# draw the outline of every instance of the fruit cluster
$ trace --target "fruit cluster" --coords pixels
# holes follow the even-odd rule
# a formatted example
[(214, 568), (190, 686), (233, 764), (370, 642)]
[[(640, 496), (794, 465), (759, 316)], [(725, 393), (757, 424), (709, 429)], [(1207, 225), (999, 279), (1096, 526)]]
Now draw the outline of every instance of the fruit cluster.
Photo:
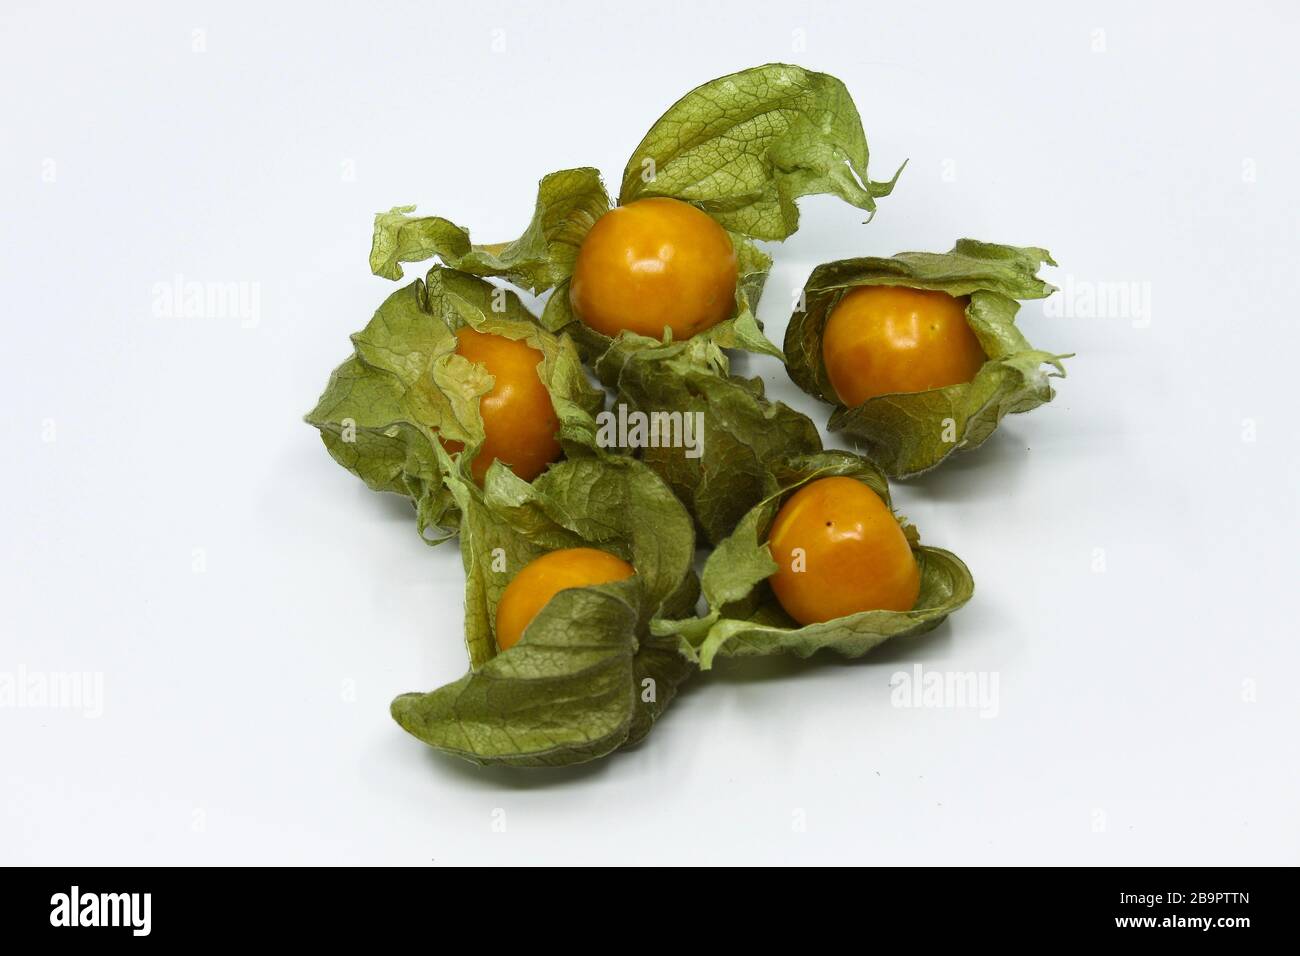
[[(532, 221), (515, 242), (480, 246), (452, 221), (400, 207), (376, 217), (370, 267), (378, 275), (399, 280), (403, 263), (437, 259), (426, 275), (393, 293), (380, 307), (308, 416), (336, 460), (376, 489), (409, 497), (426, 541), (458, 536), (466, 572), (465, 638), (471, 670), (452, 685), (396, 698), (391, 711), (402, 727), (434, 747), (478, 762), (551, 767), (599, 757), (644, 738), (684, 680), (723, 657), (831, 650), (858, 657), (887, 639), (929, 631), (971, 598), (974, 581), (956, 555), (927, 545), (892, 509), (887, 479), (921, 473), (987, 440), (1003, 416), (1048, 402), (1063, 357), (1033, 349), (1014, 325), (1020, 301), (1051, 294), (1037, 274), (1047, 251), (960, 240), (950, 252), (847, 259), (816, 267), (803, 290), (780, 350), (766, 338), (754, 314), (771, 261), (756, 242), (786, 239), (798, 226), (797, 198), (824, 192), (870, 213), (895, 184), (867, 178), (867, 143), (853, 101), (835, 78), (778, 63), (721, 78), (687, 93), (650, 129), (628, 162), (616, 201), (593, 169), (564, 170), (542, 179)], [(816, 423), (764, 394), (762, 381), (731, 374), (729, 349), (780, 358), (799, 387), (835, 406), (828, 429), (850, 436), (864, 454), (825, 449)], [(621, 444), (600, 423), (611, 395), (619, 413)], [(695, 570), (697, 540), (712, 549), (700, 575)], [(526, 307), (520, 291), (545, 299), (539, 316)]]

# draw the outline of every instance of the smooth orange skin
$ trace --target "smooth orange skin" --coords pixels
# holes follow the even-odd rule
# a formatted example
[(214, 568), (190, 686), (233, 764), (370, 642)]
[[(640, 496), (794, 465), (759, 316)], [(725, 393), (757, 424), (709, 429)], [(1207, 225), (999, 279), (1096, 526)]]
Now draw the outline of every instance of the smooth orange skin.
[[(782, 505), (771, 528), (768, 544), (779, 570), (768, 579), (781, 607), (802, 626), (869, 610), (907, 611), (914, 607), (920, 590), (920, 571), (904, 532), (885, 503), (867, 486), (851, 478), (838, 476), (816, 480), (802, 487)], [(794, 571), (795, 548), (804, 550), (803, 571)]]
[(670, 198), (647, 198), (612, 209), (595, 222), (580, 247), (570, 285), (570, 302), (579, 320), (610, 338), (625, 330), (662, 340), (665, 327), (671, 330), (674, 341), (688, 338), (730, 317), (734, 309), (738, 269), (736, 255), (728, 234), (715, 220), (691, 204)]
[[(485, 431), (485, 441), (471, 463), (472, 476), (480, 486), (492, 461), (498, 459), (507, 464), (516, 475), (526, 481), (536, 478), (548, 464), (559, 459), (563, 451), (556, 437), (560, 424), (549, 395), (536, 370), (544, 358), (543, 353), (523, 342), (492, 334), (479, 332), (468, 326), (457, 329), (458, 354), (483, 367), (495, 378), (493, 388), (480, 398), (480, 411)], [(441, 444), (451, 453), (463, 450), (463, 443), (445, 438)]]
[(507, 586), (498, 603), (496, 615), (496, 637), (499, 649), (504, 651), (514, 646), (522, 636), (527, 626), (554, 595), (563, 590), (606, 583), (627, 578), (635, 573), (633, 566), (614, 555), (592, 548), (581, 547), (554, 551), (536, 558), (522, 569)]
[(972, 381), (987, 357), (965, 317), (966, 300), (942, 292), (890, 286), (863, 286), (852, 290), (836, 304), (823, 330), (822, 353), (830, 381), (841, 403), (851, 408), (882, 394), (917, 392)]

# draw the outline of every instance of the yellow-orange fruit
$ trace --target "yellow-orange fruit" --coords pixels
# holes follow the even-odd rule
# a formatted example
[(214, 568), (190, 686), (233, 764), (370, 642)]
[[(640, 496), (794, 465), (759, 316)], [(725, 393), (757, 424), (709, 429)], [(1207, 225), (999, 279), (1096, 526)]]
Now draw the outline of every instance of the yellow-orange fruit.
[(888, 506), (869, 487), (849, 477), (837, 476), (812, 481), (791, 495), (780, 508), (769, 533), (768, 546), (779, 568), (768, 580), (780, 604), (791, 617), (802, 625), (822, 622), (866, 610), (909, 611), (916, 603), (920, 586), (920, 571), (906, 536)]
[(570, 285), (570, 302), (577, 317), (594, 330), (611, 337), (624, 330), (661, 340), (667, 327), (675, 340), (686, 339), (730, 317), (734, 309), (738, 269), (735, 251), (728, 234), (715, 220), (691, 204), (670, 198), (647, 198), (612, 209), (595, 222), (580, 247)]
[(851, 408), (873, 397), (894, 393), (917, 392), (971, 381), (987, 358), (965, 316), (966, 300), (942, 292), (891, 286), (863, 286), (850, 291), (835, 306), (823, 330), (822, 351), (827, 374), (841, 403)]
[[(491, 461), (499, 459), (521, 478), (529, 482), (539, 475), (548, 464), (561, 458), (562, 448), (556, 436), (560, 425), (548, 392), (538, 375), (538, 366), (544, 359), (543, 353), (524, 342), (493, 334), (479, 332), (466, 325), (457, 331), (458, 354), (483, 367), (495, 378), (493, 388), (480, 398), (479, 408), (485, 431), (485, 441), (471, 463), (472, 476), (481, 485)], [(445, 438), (441, 443), (450, 452), (461, 451), (463, 443)]]
[(538, 612), (559, 592), (567, 589), (601, 584), (624, 579), (635, 574), (633, 566), (616, 556), (594, 548), (580, 547), (549, 552), (531, 561), (509, 582), (498, 603), (496, 614), (496, 641), (502, 652), (515, 645)]

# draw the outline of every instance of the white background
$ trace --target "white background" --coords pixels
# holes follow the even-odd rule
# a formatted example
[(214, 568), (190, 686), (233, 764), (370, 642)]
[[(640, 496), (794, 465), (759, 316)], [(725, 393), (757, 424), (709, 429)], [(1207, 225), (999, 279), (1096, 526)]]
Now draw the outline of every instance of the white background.
[[(103, 673), (103, 712), (9, 706), (0, 710), (0, 861), (35, 863), (389, 862), (1283, 863), (1300, 863), (1296, 591), (1299, 465), (1296, 407), (1297, 13), (1290, 3), (1096, 4), (1073, 14), (1042, 4), (672, 3), (351, 4), (165, 3), (134, 6), (5, 3), (0, 19), (0, 288), (4, 288), (0, 425), (0, 674)], [(481, 242), (516, 236), (530, 215), (537, 179), (555, 168), (596, 164), (613, 183), (642, 132), (680, 94), (713, 76), (780, 59), (842, 77), (861, 108), (877, 179), (911, 163), (874, 222), (832, 199), (804, 200), (802, 230), (782, 246), (760, 315), (780, 343), (792, 293), (818, 261), (948, 246), (958, 236), (1051, 248), (1074, 292), (1060, 316), (1029, 303), (1020, 324), (1039, 347), (1077, 354), (1053, 404), (1007, 421), (987, 446), (896, 492), (926, 540), (962, 554), (978, 580), (975, 600), (935, 633), (862, 659), (735, 663), (693, 683), (641, 748), (568, 771), (483, 770), (433, 753), (390, 721), (390, 698), (450, 681), (464, 672), (459, 554), (422, 545), (403, 501), (373, 494), (331, 460), (302, 417), (390, 285), (367, 271), (371, 214), (405, 202), (470, 225)], [(998, 711), (892, 707), (890, 679), (913, 664), (998, 675)], [(159, 316), (155, 286), (177, 281), (244, 283), (260, 296), (256, 315)], [(1152, 308), (1089, 316), (1084, 293), (1111, 282), (1138, 283)], [(830, 410), (798, 393), (774, 361), (737, 363), (822, 423)]]

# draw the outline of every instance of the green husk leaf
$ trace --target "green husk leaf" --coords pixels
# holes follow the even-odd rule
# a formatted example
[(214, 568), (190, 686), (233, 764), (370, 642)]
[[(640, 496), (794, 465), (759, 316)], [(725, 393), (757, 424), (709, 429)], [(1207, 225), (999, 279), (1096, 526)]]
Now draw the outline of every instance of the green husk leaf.
[[(730, 318), (694, 336), (690, 340), (711, 344), (720, 348), (739, 349), (784, 359), (780, 349), (765, 336), (755, 314), (772, 262), (771, 258), (746, 237), (733, 232), (729, 234), (737, 253), (738, 273), (735, 310)], [(616, 343), (622, 343), (622, 348), (651, 346), (661, 343), (626, 331), (613, 339), (585, 325), (572, 310), (569, 294), (569, 284), (567, 279), (548, 298), (541, 317), (541, 324), (556, 334), (567, 333), (576, 343), (584, 359), (593, 364)], [(666, 334), (664, 342), (672, 341)]]
[[(640, 458), (659, 474), (693, 515), (706, 540), (715, 545), (734, 530), (742, 515), (776, 489), (770, 469), (773, 459), (821, 451), (821, 439), (815, 423), (783, 403), (766, 400), (761, 378), (746, 379), (728, 374), (727, 359), (715, 344), (696, 338), (666, 345), (628, 335), (613, 343), (597, 364), (597, 375), (618, 389), (614, 409), (603, 413), (598, 423), (607, 428), (602, 444), (609, 446), (618, 432), (613, 426), (623, 405), (629, 414), (678, 416), (676, 420), (659, 418), (678, 429), (639, 453)], [(683, 447), (688, 428), (694, 449)], [(661, 439), (660, 428), (652, 436)]]
[(610, 208), (609, 198), (597, 169), (579, 168), (559, 171), (545, 176), (540, 182), (533, 217), (522, 235), (512, 242), (492, 245), (472, 245), (468, 230), (438, 216), (412, 217), (415, 206), (400, 206), (376, 215), (369, 266), (376, 275), (395, 280), (402, 278), (401, 262), (418, 262), (438, 256), (446, 265), (475, 276), (500, 276), (537, 294), (558, 284), (570, 276), (579, 245), (594, 222)]
[(801, 627), (783, 611), (765, 580), (778, 569), (765, 540), (784, 499), (806, 483), (828, 476), (849, 476), (864, 483), (890, 504), (886, 478), (868, 461), (846, 452), (829, 451), (782, 460), (773, 467), (778, 490), (751, 509), (741, 520), (733, 534), (721, 541), (705, 565), (701, 583), (709, 609), (705, 617), (655, 622), (655, 630), (663, 636), (676, 635), (697, 652), (701, 669), (709, 670), (716, 658), (790, 653), (804, 659), (825, 648), (848, 657), (859, 657), (890, 638), (914, 636), (932, 629), (969, 600), (975, 586), (967, 568), (955, 555), (941, 549), (920, 546), (915, 529), (904, 525), (921, 569), (921, 590), (915, 607), (909, 611), (869, 611)]
[(393, 377), (368, 367), (353, 356), (335, 370), (308, 421), (320, 429), (322, 440), (333, 458), (375, 490), (408, 496), (416, 504), (418, 529), (422, 535), (439, 524), (452, 501), (441, 480), (440, 469), (431, 448), (435, 440), (405, 400), (405, 388)]
[(391, 716), (410, 734), (441, 751), (482, 764), (496, 763), (519, 766), (561, 766), (601, 757), (618, 748), (628, 738), (633, 714), (635, 625), (634, 586), (607, 585), (563, 592), (555, 597), (530, 626), (530, 639), (450, 684), (426, 694), (407, 693), (392, 701)]
[[(652, 620), (689, 614), (699, 593), (693, 568), (694, 532), (690, 517), (659, 477), (633, 458), (571, 459), (554, 466), (529, 485), (498, 464), (491, 467), (482, 491), (453, 469), (446, 481), (462, 513), (461, 550), (467, 576), (465, 634), (472, 671), (460, 680), (428, 694), (405, 694), (393, 701), (392, 714), (406, 730), (437, 749), (477, 762), (530, 766), (558, 766), (590, 760), (641, 740), (694, 669), (674, 636), (658, 637), (649, 630)], [(638, 574), (623, 582), (561, 592), (539, 613), (514, 648), (499, 653), (494, 634), (497, 603), (511, 578), (531, 560), (556, 548), (597, 547), (631, 561)]]
[[(801, 306), (791, 317), (784, 343), (787, 366), (792, 379), (805, 391), (837, 407), (829, 422), (830, 430), (841, 430), (861, 442), (863, 451), (891, 477), (907, 477), (938, 466), (956, 451), (973, 449), (989, 438), (1004, 415), (1031, 410), (1054, 397), (1050, 379), (1066, 374), (1061, 360), (1068, 357), (1034, 349), (1015, 325), (1020, 300), (1044, 298), (1056, 290), (1036, 275), (1042, 264), (1056, 265), (1045, 249), (1006, 246), (962, 239), (946, 254), (903, 252), (891, 258), (866, 257), (832, 262), (815, 268), (804, 289)], [(875, 397), (853, 408), (842, 405), (831, 385), (822, 356), (822, 332), (833, 309), (849, 290), (863, 285), (890, 285), (942, 291), (969, 298), (965, 316), (989, 358), (971, 382), (914, 393), (899, 393)]]
[(408, 496), (416, 506), (418, 531), (431, 543), (438, 543), (455, 533), (459, 516), (454, 498), (444, 485), (440, 436), (464, 443), (457, 467), (467, 469), (484, 437), (478, 402), (494, 383), (486, 370), (456, 354), (455, 329), (467, 324), (481, 331), (524, 340), (544, 354), (537, 373), (546, 386), (560, 422), (559, 439), (567, 457), (601, 454), (595, 442), (595, 416), (604, 405), (604, 394), (589, 382), (572, 341), (543, 330), (514, 293), (467, 274), (435, 265), (424, 281), (416, 280), (388, 297), (365, 328), (353, 336), (354, 354), (331, 377), (325, 391), (305, 420), (320, 430), (329, 454), (373, 489)]
[(798, 222), (797, 198), (814, 194), (831, 194), (873, 214), (877, 198), (890, 194), (898, 174), (887, 183), (870, 182), (867, 175), (868, 147), (858, 111), (843, 83), (834, 77), (786, 64), (768, 64), (712, 80), (684, 95), (655, 123), (632, 154), (624, 171), (619, 200), (621, 205), (648, 196), (669, 196), (694, 203), (712, 215), (728, 229), (758, 239), (782, 240), (797, 230)]

